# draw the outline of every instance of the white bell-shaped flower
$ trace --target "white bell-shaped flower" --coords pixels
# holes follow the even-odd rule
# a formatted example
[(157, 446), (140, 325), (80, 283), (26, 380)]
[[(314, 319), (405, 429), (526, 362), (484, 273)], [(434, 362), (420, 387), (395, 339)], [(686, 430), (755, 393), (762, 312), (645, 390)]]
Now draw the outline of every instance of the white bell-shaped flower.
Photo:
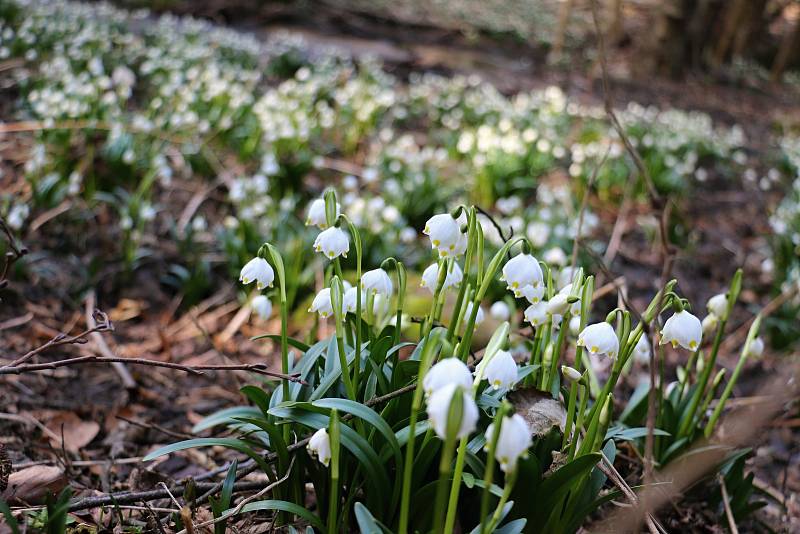
[(435, 391), (427, 400), (427, 410), (428, 418), (437, 436), (443, 440), (447, 437), (448, 418), (452, 401), (455, 395), (462, 395), (463, 400), (461, 418), (457, 431), (456, 440), (465, 437), (475, 430), (479, 415), (477, 406), (472, 396), (468, 393), (469, 389), (454, 383), (450, 383)]
[(246, 285), (254, 281), (256, 282), (257, 289), (260, 290), (273, 285), (274, 277), (274, 273), (273, 269), (267, 260), (257, 257), (252, 259), (241, 269), (240, 276), (240, 281)]
[(308, 312), (315, 312), (319, 313), (320, 317), (325, 318), (332, 316), (334, 311), (331, 296), (331, 288), (325, 288), (320, 290), (314, 298)]
[(700, 320), (689, 312), (685, 310), (673, 314), (665, 323), (661, 334), (662, 338), (661, 343), (671, 343), (673, 347), (680, 346), (689, 350), (695, 350), (699, 347), (702, 340), (702, 326)]
[(524, 315), (525, 320), (530, 323), (534, 327), (542, 326), (548, 319), (546, 304), (547, 303), (541, 302), (540, 303), (531, 305), (525, 310)]
[(349, 239), (347, 235), (342, 229), (335, 227), (331, 227), (321, 232), (317, 237), (313, 246), (315, 251), (320, 252), (329, 259), (333, 259), (341, 255), (346, 257), (349, 249)]
[[(349, 287), (345, 292), (343, 298), (343, 307), (346, 312), (352, 313), (356, 313), (357, 309), (357, 289), (354, 287)], [(367, 299), (366, 294), (362, 289), (361, 296), (361, 304), (362, 310), (365, 309)]]
[[(485, 314), (483, 308), (479, 305), (476, 314), (475, 325), (480, 325), (485, 319)], [(468, 302), (465, 310), (464, 321), (466, 322), (471, 315), (473, 308), (473, 302)]]
[[(519, 414), (513, 414), (512, 416), (504, 418), (500, 428), (500, 433), (497, 439), (495, 451), (495, 457), (499, 464), (502, 471), (507, 473), (513, 472), (520, 457), (525, 457), (532, 443), (531, 431), (526, 422)], [(488, 450), (488, 445), (494, 437), (495, 431), (493, 422), (487, 428), (485, 435), (487, 443), (486, 449)]]
[(562, 365), (561, 368), (562, 375), (570, 381), (575, 382), (579, 381), (582, 377), (581, 373), (576, 369), (570, 366)]
[(460, 359), (453, 357), (448, 357), (435, 364), (426, 374), (423, 380), (423, 388), (426, 395), (430, 395), (439, 389), (449, 384), (456, 384), (466, 388), (472, 387), (473, 377), (467, 366)]
[(552, 265), (563, 266), (567, 263), (567, 257), (564, 251), (559, 247), (553, 247), (545, 252), (543, 256), (543, 260), (547, 263)]
[(484, 373), (484, 377), (489, 383), (492, 388), (496, 390), (502, 388), (509, 389), (517, 382), (518, 370), (517, 365), (511, 353), (500, 349), (491, 359), (486, 366)]
[(331, 457), (331, 453), (330, 438), (326, 428), (321, 428), (312, 435), (307, 445), (307, 450), (312, 457), (316, 456), (319, 462), (328, 467)]
[(613, 327), (608, 322), (601, 322), (586, 326), (582, 332), (578, 335), (577, 345), (585, 348), (591, 354), (596, 355), (600, 355), (604, 354), (611, 358), (615, 358), (619, 350), (619, 341)]
[(703, 320), (701, 324), (702, 328), (703, 335), (711, 335), (716, 329), (719, 323), (719, 317), (714, 313), (709, 313)]
[(727, 294), (723, 293), (712, 296), (707, 303), (707, 308), (709, 312), (715, 315), (720, 318), (724, 317), (727, 312), (727, 308), (728, 304)]
[(748, 357), (759, 358), (763, 355), (765, 344), (761, 337), (755, 337), (751, 342), (748, 349), (747, 355)]
[(508, 288), (518, 298), (522, 296), (522, 289), (529, 285), (536, 287), (543, 283), (543, 274), (540, 266), (535, 257), (529, 254), (521, 253), (508, 261), (503, 265), (501, 280), (506, 282)]
[(252, 299), (251, 303), (251, 307), (254, 312), (262, 319), (268, 319), (272, 312), (272, 305), (268, 297), (264, 295), (258, 295)]
[(537, 286), (529, 285), (522, 288), (521, 292), (523, 296), (527, 299), (529, 303), (534, 304), (541, 302), (544, 296), (545, 292), (545, 288), (544, 284), (538, 284)]
[[(435, 293), (439, 275), (438, 263), (433, 263), (424, 270), (421, 278), (420, 287), (423, 287), (429, 290), (432, 294)], [(446, 273), (444, 284), (442, 289), (444, 290), (453, 287), (457, 287), (463, 279), (463, 273), (460, 267), (455, 263), (453, 263), (452, 268)]]
[[(305, 222), (306, 226), (313, 225), (318, 226), (322, 231), (328, 227), (326, 213), (325, 200), (321, 198), (313, 201), (310, 205), (308, 209), (307, 217)], [(339, 202), (336, 205), (336, 213), (335, 218), (338, 218), (341, 212)]]
[(633, 353), (635, 360), (641, 364), (649, 364), (651, 351), (649, 342), (646, 335), (642, 334), (636, 344)]
[(374, 295), (378, 294), (388, 297), (392, 295), (393, 291), (393, 286), (392, 281), (388, 273), (383, 268), (379, 268), (365, 272), (362, 276), (361, 280), (362, 286), (365, 291)]
[(580, 331), (581, 319), (580, 315), (574, 315), (570, 318), (568, 326), (570, 335), (577, 336)]
[(440, 257), (454, 256), (461, 234), (460, 228), (457, 221), (449, 214), (438, 214), (430, 218), (426, 223), (423, 233), (429, 237), (433, 248), (438, 249)]
[(509, 319), (511, 315), (511, 311), (507, 303), (503, 301), (495, 301), (492, 305), (489, 310), (490, 316), (494, 319), (498, 321), (505, 321)]
[(466, 233), (461, 233), (456, 243), (455, 250), (454, 248), (453, 254), (457, 256), (463, 255), (466, 252), (468, 244), (468, 238)]
[[(559, 322), (561, 317), (569, 308), (568, 298), (570, 294), (559, 292), (545, 303), (547, 313), (554, 317), (554, 323)], [(555, 320), (556, 315), (559, 317), (559, 321)]]

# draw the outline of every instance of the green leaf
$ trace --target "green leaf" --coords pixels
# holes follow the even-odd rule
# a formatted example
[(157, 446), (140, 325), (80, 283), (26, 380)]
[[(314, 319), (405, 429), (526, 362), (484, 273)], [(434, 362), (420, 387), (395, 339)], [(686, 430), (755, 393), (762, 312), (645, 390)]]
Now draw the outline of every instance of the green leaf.
[(238, 407), (227, 408), (214, 413), (206, 417), (193, 426), (192, 432), (197, 433), (214, 427), (220, 425), (230, 425), (236, 422), (236, 417), (258, 417), (262, 414), (258, 408), (249, 406), (236, 406)]
[[(625, 428), (617, 426), (609, 429), (605, 436), (605, 440), (612, 439), (620, 441), (633, 441), (645, 437), (648, 431), (646, 427)], [(657, 428), (653, 430), (655, 436), (672, 436), (669, 432)]]
[(356, 519), (361, 533), (366, 534), (382, 533), (387, 530), (380, 524), (377, 521), (365, 505), (359, 502), (356, 502), (354, 508)]
[(240, 392), (248, 399), (260, 409), (264, 417), (268, 417), (269, 405), (270, 399), (266, 392), (258, 386), (248, 385), (241, 388)]
[(182, 441), (165, 446), (154, 451), (143, 458), (143, 461), (150, 461), (156, 458), (175, 452), (188, 449), (200, 447), (219, 446), (233, 449), (243, 453), (253, 459), (266, 474), (271, 471), (268, 465), (258, 453), (252, 449), (248, 443), (242, 440), (231, 438), (196, 438)]
[(4, 500), (0, 499), (0, 510), (6, 519), (6, 523), (10, 529), (12, 534), (20, 534), (19, 527), (18, 523), (16, 519), (13, 515), (9, 506)]
[(332, 409), (351, 414), (362, 419), (376, 428), (377, 431), (385, 438), (392, 450), (398, 458), (401, 456), (400, 446), (394, 433), (386, 421), (376, 412), (370, 408), (360, 403), (347, 399), (341, 399), (328, 398), (317, 400), (311, 404), (318, 407)]
[[(310, 346), (300, 341), (290, 337), (288, 337), (287, 340), (288, 344), (296, 348), (302, 352), (307, 352), (310, 348)], [(253, 341), (264, 339), (270, 339), (274, 341), (280, 342), (282, 337), (278, 334), (264, 334), (256, 336), (250, 338)]]
[(241, 510), (242, 513), (262, 510), (283, 511), (293, 514), (307, 521), (320, 531), (325, 531), (325, 525), (318, 516), (309, 511), (305, 508), (294, 503), (280, 500), (265, 500), (248, 503)]
[[(236, 473), (238, 466), (238, 461), (234, 460), (231, 465), (224, 480), (219, 501), (213, 501), (214, 507), (214, 516), (217, 520), (224, 512), (230, 508), (234, 484), (236, 479)], [(220, 520), (214, 524), (215, 534), (226, 534), (227, 520)], [(209, 502), (212, 502), (209, 497)]]

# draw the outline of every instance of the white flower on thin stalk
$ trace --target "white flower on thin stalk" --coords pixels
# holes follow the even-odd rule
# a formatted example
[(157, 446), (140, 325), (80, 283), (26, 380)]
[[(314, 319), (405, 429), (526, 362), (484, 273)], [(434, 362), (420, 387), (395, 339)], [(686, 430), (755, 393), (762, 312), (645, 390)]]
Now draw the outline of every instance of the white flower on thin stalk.
[(522, 288), (521, 292), (523, 296), (527, 299), (529, 303), (534, 304), (541, 302), (544, 296), (545, 290), (544, 284), (540, 284), (536, 286), (528, 285)]
[(448, 419), (453, 398), (457, 395), (462, 395), (462, 412), (456, 435), (456, 440), (465, 437), (475, 430), (479, 415), (477, 405), (472, 397), (468, 392), (470, 388), (465, 388), (455, 383), (450, 383), (435, 391), (427, 400), (427, 410), (428, 418), (435, 432), (440, 439), (444, 440), (447, 436)]
[(239, 280), (245, 285), (255, 281), (258, 290), (262, 290), (266, 287), (272, 287), (274, 280), (274, 271), (270, 264), (263, 258), (257, 257), (250, 260), (241, 270)]
[(722, 293), (713, 296), (708, 300), (707, 304), (707, 308), (709, 312), (715, 315), (719, 318), (724, 317), (727, 312), (728, 302), (727, 294)]
[(430, 237), (432, 248), (438, 249), (440, 256), (445, 257), (455, 254), (456, 248), (461, 237), (461, 232), (457, 221), (449, 214), (439, 214), (433, 216), (427, 221), (422, 233)]
[(567, 257), (564, 251), (559, 247), (553, 247), (545, 252), (543, 256), (543, 260), (547, 263), (559, 266), (564, 266), (567, 261)]
[(456, 384), (468, 388), (472, 386), (473, 378), (469, 369), (460, 359), (453, 357), (448, 357), (435, 364), (426, 374), (423, 380), (423, 389), (426, 395), (430, 395), (439, 389), (449, 384)]
[[(328, 226), (327, 221), (325, 200), (320, 198), (315, 200), (310, 204), (305, 222), (306, 226), (314, 225), (324, 231)], [(338, 218), (341, 212), (339, 203), (337, 201), (336, 208), (335, 218)]]
[(578, 335), (580, 331), (581, 319), (580, 315), (573, 315), (570, 319), (568, 326), (570, 334), (574, 336)]
[(331, 260), (341, 255), (346, 257), (349, 249), (349, 239), (347, 235), (342, 229), (335, 227), (331, 227), (321, 232), (317, 237), (314, 243), (314, 250), (321, 253)]
[(312, 457), (316, 456), (319, 462), (328, 467), (331, 457), (331, 452), (330, 439), (326, 428), (321, 428), (312, 435), (307, 445), (307, 450)]
[(763, 355), (765, 344), (761, 337), (755, 337), (751, 342), (748, 348), (747, 355), (748, 357), (759, 358)]
[[(560, 322), (560, 318), (569, 308), (569, 301), (568, 303), (569, 294), (560, 292), (555, 295), (545, 303), (547, 312), (550, 315), (554, 317), (554, 323)], [(556, 317), (558, 317), (559, 321), (556, 321)]]
[(642, 334), (636, 344), (634, 348), (633, 354), (636, 361), (644, 365), (649, 364), (651, 351), (649, 342), (646, 335)]
[[(495, 451), (495, 457), (499, 464), (502, 471), (506, 473), (513, 472), (520, 457), (526, 457), (528, 450), (532, 444), (531, 430), (525, 420), (518, 413), (508, 417), (504, 417), (497, 440)], [(495, 435), (495, 428), (493, 423), (487, 427), (485, 435), (487, 444), (484, 449), (488, 451), (489, 444)]]
[(257, 295), (252, 299), (251, 304), (252, 309), (260, 318), (265, 320), (269, 318), (272, 312), (272, 306), (271, 302), (267, 296), (263, 295)]
[(362, 276), (361, 280), (362, 286), (365, 291), (374, 295), (379, 294), (388, 297), (392, 295), (393, 291), (393, 285), (390, 277), (386, 271), (380, 268), (365, 272)]
[(503, 267), (500, 280), (506, 282), (508, 290), (512, 291), (517, 298), (522, 297), (522, 289), (528, 286), (538, 287), (543, 282), (543, 274), (540, 266), (535, 257), (529, 254), (521, 253), (508, 261)]
[(517, 365), (511, 353), (500, 349), (491, 359), (486, 366), (484, 373), (484, 377), (489, 383), (493, 389), (497, 390), (502, 388), (509, 389), (517, 382), (518, 370)]
[[(356, 313), (357, 309), (357, 289), (354, 287), (349, 287), (345, 292), (343, 298), (343, 307), (346, 312), (352, 313)], [(362, 310), (365, 309), (366, 303), (366, 294), (362, 289), (361, 296), (361, 304)]]
[(330, 288), (321, 289), (314, 298), (308, 311), (312, 313), (316, 312), (324, 319), (332, 316), (334, 311), (332, 301)]
[(671, 343), (673, 347), (680, 346), (689, 350), (696, 350), (700, 345), (703, 333), (701, 323), (699, 319), (686, 310), (682, 310), (669, 317), (664, 325), (661, 335), (662, 337), (661, 344), (667, 343)]
[(719, 317), (714, 313), (709, 313), (703, 320), (701, 324), (703, 335), (711, 335), (716, 329), (719, 323)]
[(619, 341), (613, 327), (607, 321), (586, 326), (582, 332), (578, 335), (577, 345), (585, 348), (590, 354), (597, 355), (602, 355), (604, 354), (613, 359), (617, 356), (619, 349)]
[(509, 319), (511, 315), (511, 311), (507, 303), (503, 301), (495, 301), (492, 305), (489, 312), (490, 316), (494, 319), (498, 321), (505, 321)]
[(524, 319), (534, 327), (538, 327), (544, 324), (548, 318), (546, 305), (543, 301), (539, 303), (530, 305), (524, 312)]
[[(482, 307), (478, 305), (478, 309), (476, 314), (475, 325), (480, 325), (485, 319), (485, 314)], [(473, 302), (468, 302), (465, 310), (464, 321), (465, 323), (471, 315), (473, 308)]]
[[(421, 278), (420, 287), (426, 288), (433, 294), (435, 292), (438, 281), (439, 268), (437, 263), (433, 263), (424, 270)], [(452, 267), (446, 274), (442, 290), (448, 289), (452, 287), (456, 287), (463, 281), (463, 274), (461, 268), (454, 262)]]
[(467, 234), (462, 232), (457, 240), (455, 248), (453, 252), (453, 255), (459, 256), (464, 254), (466, 252), (468, 245), (468, 241)]

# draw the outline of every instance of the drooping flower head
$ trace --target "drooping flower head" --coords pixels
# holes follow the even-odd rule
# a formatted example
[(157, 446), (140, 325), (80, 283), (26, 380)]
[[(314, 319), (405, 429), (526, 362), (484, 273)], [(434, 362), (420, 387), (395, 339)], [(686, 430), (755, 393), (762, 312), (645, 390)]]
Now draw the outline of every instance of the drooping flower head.
[(491, 305), (489, 312), (491, 317), (496, 320), (500, 321), (504, 321), (510, 319), (511, 311), (507, 303), (500, 301), (496, 301)]
[(643, 364), (649, 364), (651, 351), (649, 341), (644, 333), (639, 339), (635, 345), (633, 354), (636, 361)]
[(577, 345), (585, 348), (591, 354), (596, 355), (600, 355), (604, 354), (613, 359), (617, 356), (619, 349), (619, 341), (613, 327), (607, 321), (586, 326), (582, 332), (578, 335)]
[(537, 288), (543, 282), (543, 274), (540, 265), (534, 256), (522, 252), (510, 260), (503, 266), (501, 280), (507, 282), (507, 288), (518, 298), (522, 296), (522, 289), (529, 285)]
[[(423, 287), (427, 289), (433, 294), (435, 292), (438, 281), (438, 276), (439, 272), (438, 263), (433, 263), (424, 270), (421, 278), (420, 287)], [(461, 282), (463, 278), (463, 274), (458, 264), (453, 263), (452, 268), (447, 272), (442, 290), (458, 286)]]
[[(485, 314), (482, 307), (479, 305), (476, 313), (475, 326), (480, 325), (485, 319)], [(465, 311), (465, 321), (471, 316), (473, 308), (473, 304), (470, 300), (467, 304)]]
[(393, 285), (390, 277), (384, 269), (380, 268), (365, 272), (362, 276), (361, 283), (365, 291), (374, 295), (379, 294), (389, 298), (392, 294), (393, 290)]
[[(513, 414), (512, 416), (504, 418), (500, 427), (500, 433), (498, 437), (495, 452), (495, 458), (499, 462), (501, 470), (506, 473), (512, 472), (516, 467), (517, 462), (520, 457), (524, 457), (532, 444), (532, 439), (531, 432), (525, 420), (518, 414)], [(488, 448), (488, 444), (494, 438), (495, 432), (494, 424), (493, 423), (488, 426), (485, 434)]]
[(261, 319), (268, 319), (272, 312), (272, 305), (268, 297), (264, 295), (258, 295), (252, 299), (251, 303), (251, 307)]
[[(343, 298), (343, 307), (346, 312), (352, 313), (356, 313), (357, 309), (357, 289), (354, 287), (349, 287), (345, 292)], [(361, 300), (362, 310), (364, 309), (366, 302), (366, 294), (362, 289)]]
[(680, 346), (689, 350), (696, 350), (700, 345), (703, 335), (701, 322), (698, 318), (686, 310), (682, 310), (671, 316), (665, 323), (661, 334), (662, 338), (661, 343), (671, 343), (673, 347)]
[(316, 456), (319, 462), (328, 467), (331, 457), (331, 452), (330, 439), (326, 428), (319, 428), (311, 437), (307, 445), (307, 449), (312, 457)]
[(423, 380), (423, 389), (428, 396), (446, 385), (454, 383), (461, 386), (468, 388), (472, 386), (473, 378), (469, 368), (460, 360), (454, 357), (450, 357), (442, 360), (433, 366), (426, 374)]
[(325, 288), (320, 290), (314, 298), (308, 312), (317, 312), (323, 319), (333, 315), (334, 311), (331, 296), (331, 288)]
[(521, 291), (522, 295), (527, 299), (530, 304), (536, 304), (542, 301), (545, 292), (545, 288), (544, 284), (540, 284), (536, 286), (530, 285), (524, 286)]
[(548, 319), (546, 302), (541, 302), (537, 304), (532, 304), (525, 310), (524, 315), (525, 321), (529, 322), (534, 327), (538, 327), (544, 324)]
[(502, 388), (507, 389), (511, 388), (517, 381), (518, 371), (517, 365), (511, 353), (500, 349), (492, 358), (487, 365), (484, 372), (484, 377), (489, 383), (493, 389), (497, 390)]
[(241, 269), (240, 276), (240, 281), (246, 285), (254, 281), (256, 282), (257, 289), (260, 290), (273, 285), (274, 277), (274, 271), (270, 264), (263, 258), (257, 257), (252, 259)]
[(728, 301), (727, 294), (722, 293), (713, 296), (709, 299), (707, 303), (707, 307), (709, 312), (715, 315), (719, 318), (723, 318), (727, 312)]
[[(324, 231), (328, 226), (327, 221), (325, 200), (321, 198), (315, 200), (309, 205), (305, 226), (314, 225)], [(338, 218), (340, 214), (340, 206), (337, 201), (336, 206), (336, 212), (335, 217)]]
[(479, 415), (477, 406), (472, 396), (468, 393), (469, 389), (454, 383), (450, 383), (435, 391), (427, 400), (427, 412), (430, 423), (438, 437), (443, 440), (447, 437), (448, 418), (453, 398), (457, 395), (462, 395), (462, 402), (461, 419), (457, 430), (456, 439), (465, 437), (475, 430)]
[(461, 238), (461, 232), (457, 221), (449, 214), (438, 214), (430, 218), (426, 223), (423, 233), (430, 237), (432, 248), (437, 249), (440, 257), (446, 257), (455, 255), (457, 247)]
[(314, 250), (321, 253), (329, 259), (333, 259), (341, 255), (346, 257), (349, 249), (349, 240), (347, 235), (342, 229), (335, 227), (331, 227), (321, 232), (317, 237), (314, 243)]

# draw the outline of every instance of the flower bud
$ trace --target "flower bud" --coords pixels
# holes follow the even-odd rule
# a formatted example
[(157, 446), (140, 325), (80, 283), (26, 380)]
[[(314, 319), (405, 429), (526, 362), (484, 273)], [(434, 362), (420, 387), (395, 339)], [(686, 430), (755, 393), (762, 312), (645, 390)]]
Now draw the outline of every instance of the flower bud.
[(563, 376), (572, 382), (577, 382), (581, 380), (582, 374), (574, 368), (566, 365), (561, 365), (561, 371)]

